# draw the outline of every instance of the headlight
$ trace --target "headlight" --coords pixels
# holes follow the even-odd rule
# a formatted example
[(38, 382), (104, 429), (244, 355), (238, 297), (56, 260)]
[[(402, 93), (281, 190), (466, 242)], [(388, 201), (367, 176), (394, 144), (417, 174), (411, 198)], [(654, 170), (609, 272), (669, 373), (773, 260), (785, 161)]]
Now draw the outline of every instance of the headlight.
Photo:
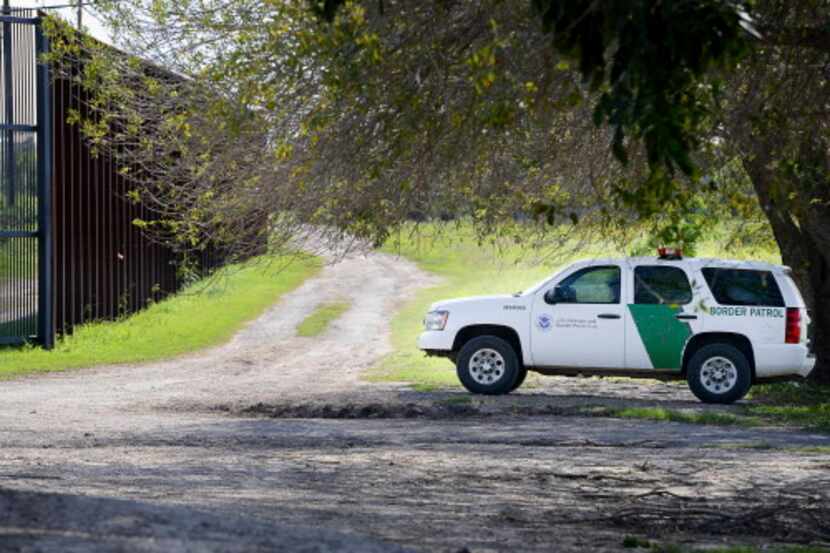
[(447, 323), (449, 311), (439, 310), (428, 312), (424, 320), (424, 325), (426, 330), (439, 331), (444, 329)]

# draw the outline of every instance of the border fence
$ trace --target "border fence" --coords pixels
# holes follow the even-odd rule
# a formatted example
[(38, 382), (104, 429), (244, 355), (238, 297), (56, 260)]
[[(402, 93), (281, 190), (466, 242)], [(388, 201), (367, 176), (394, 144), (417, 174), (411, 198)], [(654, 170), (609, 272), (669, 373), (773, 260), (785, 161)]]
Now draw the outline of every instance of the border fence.
[(48, 270), (51, 260), (51, 162), (51, 117), (48, 67), (38, 62), (38, 57), (49, 48), (38, 18), (30, 11), (15, 11), (13, 15), (7, 11), (0, 16), (1, 50), (0, 92), (2, 99), (2, 112), (0, 116), (0, 227), (0, 344), (10, 344), (36, 337), (48, 347), (52, 345), (54, 338), (52, 291), (52, 273)]
[[(114, 161), (103, 155), (93, 155), (82, 136), (79, 126), (67, 123), (69, 112), (85, 113), (87, 99), (80, 85), (67, 78), (54, 78), (50, 66), (41, 57), (49, 48), (39, 14), (31, 9), (0, 13), (0, 62), (0, 104), (0, 270), (0, 346), (36, 340), (48, 348), (54, 345), (56, 335), (69, 334), (77, 324), (127, 315), (178, 290), (184, 284), (179, 272), (183, 257), (173, 249), (150, 239), (132, 222), (136, 219), (153, 220), (147, 208), (128, 199), (128, 184)], [(220, 264), (213, 254), (200, 259), (203, 270)]]

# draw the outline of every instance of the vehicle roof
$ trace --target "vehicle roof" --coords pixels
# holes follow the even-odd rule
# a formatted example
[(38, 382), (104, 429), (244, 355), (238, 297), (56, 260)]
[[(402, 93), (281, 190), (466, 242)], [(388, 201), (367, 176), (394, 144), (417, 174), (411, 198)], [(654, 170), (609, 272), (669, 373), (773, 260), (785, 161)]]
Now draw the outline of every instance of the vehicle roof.
[(584, 259), (575, 263), (587, 266), (601, 264), (618, 264), (641, 265), (645, 264), (654, 265), (680, 265), (695, 269), (709, 267), (760, 270), (778, 273), (790, 272), (790, 267), (759, 261), (737, 260), (713, 258), (702, 258), (686, 257), (679, 259), (664, 259), (654, 256), (644, 256), (642, 257), (610, 258), (602, 258)]

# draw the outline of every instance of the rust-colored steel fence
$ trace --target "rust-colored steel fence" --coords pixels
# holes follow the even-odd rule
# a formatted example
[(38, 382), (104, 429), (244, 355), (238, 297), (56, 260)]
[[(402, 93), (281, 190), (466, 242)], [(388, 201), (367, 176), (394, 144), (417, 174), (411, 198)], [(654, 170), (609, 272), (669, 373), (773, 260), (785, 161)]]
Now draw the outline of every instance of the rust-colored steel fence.
[[(136, 219), (153, 220), (146, 207), (128, 200), (128, 185), (113, 160), (103, 155), (93, 155), (82, 136), (79, 126), (67, 123), (68, 114), (74, 110), (84, 116), (88, 100), (78, 84), (67, 78), (52, 78), (50, 68), (39, 56), (48, 50), (48, 40), (41, 31), (41, 19), (36, 12), (18, 10), (0, 15), (2, 27), (2, 69), (0, 83), (3, 110), (0, 114), (0, 286), (0, 345), (35, 340), (51, 348), (57, 335), (70, 333), (75, 325), (96, 320), (116, 318), (138, 310), (180, 289), (183, 283), (179, 270), (183, 259), (176, 251), (145, 236), (132, 222)], [(205, 255), (199, 261), (204, 270), (220, 264), (219, 255)]]
[[(132, 222), (138, 219), (150, 222), (155, 216), (144, 206), (128, 199), (129, 185), (114, 161), (102, 153), (93, 155), (77, 124), (66, 123), (70, 112), (78, 112), (82, 120), (88, 116), (86, 94), (78, 84), (68, 79), (57, 78), (52, 81), (54, 134), (53, 142), (54, 236), (55, 327), (58, 334), (69, 332), (74, 325), (101, 319), (113, 319), (136, 311), (178, 290), (182, 283), (179, 272), (182, 257), (171, 249), (149, 238)], [(217, 260), (204, 255), (200, 261), (203, 268), (210, 268)]]

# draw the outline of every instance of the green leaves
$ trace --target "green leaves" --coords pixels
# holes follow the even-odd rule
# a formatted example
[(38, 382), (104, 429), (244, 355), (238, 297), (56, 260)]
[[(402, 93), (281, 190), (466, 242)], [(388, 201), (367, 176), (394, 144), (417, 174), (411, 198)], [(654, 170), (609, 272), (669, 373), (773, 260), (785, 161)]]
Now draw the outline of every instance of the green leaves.
[[(593, 116), (597, 126), (609, 125), (611, 129), (610, 151), (623, 164), (629, 164), (632, 150), (642, 148), (652, 174), (640, 185), (659, 200), (668, 200), (678, 172), (692, 178), (697, 176), (692, 158), (708, 125), (713, 87), (707, 86), (714, 69), (730, 67), (747, 51), (752, 29), (742, 3), (729, 0), (542, 0), (530, 1), (553, 50), (575, 61), (584, 81), (596, 94)], [(466, 62), (472, 72), (471, 82), (477, 94), (488, 99), (491, 105), (482, 111), (485, 122), (505, 127), (514, 121), (507, 102), (491, 92), (497, 81), (510, 75), (497, 66), (496, 44), (485, 44), (471, 53)], [(347, 3), (341, 0), (314, 1), (310, 3), (313, 12), (324, 21), (334, 21), (339, 6)], [(568, 60), (558, 59), (544, 70), (551, 75), (569, 69)], [(510, 31), (500, 22), (492, 25), (494, 34)], [(529, 49), (522, 55), (547, 56), (547, 52)], [(649, 198), (639, 206), (655, 203)]]
[(646, 150), (648, 162), (656, 170), (652, 178), (669, 178), (676, 170), (688, 175), (695, 173), (690, 154), (697, 148), (707, 110), (707, 88), (699, 86), (713, 67), (729, 67), (747, 50), (749, 37), (742, 27), (744, 14), (739, 3), (720, 0), (667, 0), (659, 2), (648, 0), (608, 0), (601, 2), (582, 0), (532, 0), (555, 49), (578, 60), (580, 73), (593, 89), (602, 91), (595, 109), (596, 124), (607, 123), (613, 128), (612, 151), (621, 162), (628, 163), (628, 136), (641, 140)]
[(333, 20), (338, 9), (341, 5), (345, 3), (345, 0), (309, 0), (310, 6), (315, 15), (327, 21), (331, 21)]

